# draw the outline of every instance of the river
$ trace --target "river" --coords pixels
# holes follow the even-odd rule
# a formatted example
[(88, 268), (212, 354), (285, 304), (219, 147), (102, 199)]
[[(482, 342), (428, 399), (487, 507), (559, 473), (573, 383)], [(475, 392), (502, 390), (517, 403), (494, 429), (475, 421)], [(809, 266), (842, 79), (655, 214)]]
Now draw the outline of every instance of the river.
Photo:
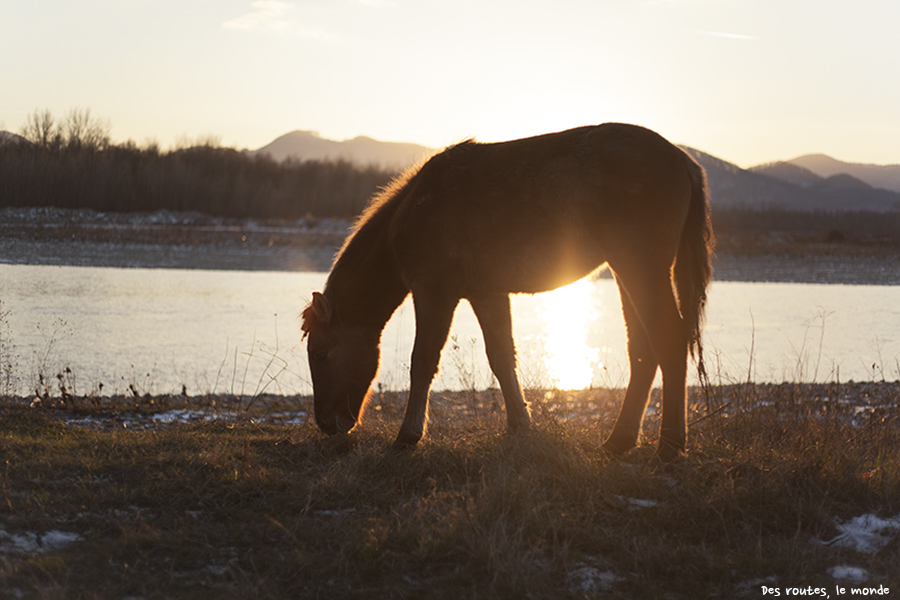
[[(0, 339), (5, 345), (6, 362), (14, 365), (14, 393), (27, 394), (48, 384), (55, 393), (60, 383), (76, 394), (166, 393), (306, 394), (312, 391), (297, 317), (314, 290), (321, 290), (326, 273), (306, 272), (94, 267), (0, 264)], [(704, 340), (708, 365), (714, 382), (859, 381), (900, 379), (900, 286), (889, 286), (715, 281), (711, 286)], [(624, 330), (615, 282), (602, 278), (582, 281), (552, 293), (513, 297), (514, 330), (520, 357), (520, 375), (524, 386), (575, 389), (589, 386), (622, 387), (628, 381)], [(458, 310), (434, 389), (485, 388), (494, 384), (483, 351), (480, 332), (470, 308), (463, 302)], [(386, 389), (405, 389), (415, 324), (409, 300), (399, 308), (382, 335), (382, 366), (377, 384)]]

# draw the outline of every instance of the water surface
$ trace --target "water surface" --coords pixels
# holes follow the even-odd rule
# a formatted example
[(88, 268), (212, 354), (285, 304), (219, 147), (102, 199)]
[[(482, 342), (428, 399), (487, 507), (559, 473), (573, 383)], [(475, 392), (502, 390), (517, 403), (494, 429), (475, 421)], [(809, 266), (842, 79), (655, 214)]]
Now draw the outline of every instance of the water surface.
[[(304, 346), (300, 339), (298, 316), (314, 290), (321, 290), (326, 274), (319, 272), (215, 271), (192, 269), (138, 269), (0, 264), (0, 300), (6, 323), (0, 325), (0, 334), (15, 347), (20, 393), (32, 393), (39, 375), (55, 385), (58, 372), (77, 393), (129, 393), (132, 386), (141, 393), (229, 393), (310, 393)], [(900, 287), (849, 285), (716, 282), (712, 283), (704, 341), (712, 377), (725, 382), (752, 379), (757, 382), (897, 379), (900, 375)], [(520, 373), (525, 387), (624, 386), (627, 381), (626, 343), (617, 290), (613, 281), (601, 278), (548, 294), (513, 297), (514, 330), (520, 355)], [(494, 384), (484, 355), (480, 332), (470, 308), (464, 301), (458, 310), (435, 389), (483, 388)], [(384, 331), (380, 386), (404, 390), (415, 327), (410, 301), (401, 306)]]

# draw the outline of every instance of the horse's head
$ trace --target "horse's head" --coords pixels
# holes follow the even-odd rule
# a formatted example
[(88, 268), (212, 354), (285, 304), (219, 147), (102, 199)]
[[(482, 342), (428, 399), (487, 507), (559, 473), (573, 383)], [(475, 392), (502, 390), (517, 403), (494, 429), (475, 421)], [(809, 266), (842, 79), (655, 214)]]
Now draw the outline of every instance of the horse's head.
[(314, 409), (317, 425), (326, 434), (346, 433), (355, 426), (371, 383), (378, 371), (380, 330), (373, 333), (369, 328), (344, 324), (336, 313), (330, 301), (322, 293), (314, 292), (311, 303), (302, 313), (302, 329), (308, 340), (308, 360), (314, 388)]

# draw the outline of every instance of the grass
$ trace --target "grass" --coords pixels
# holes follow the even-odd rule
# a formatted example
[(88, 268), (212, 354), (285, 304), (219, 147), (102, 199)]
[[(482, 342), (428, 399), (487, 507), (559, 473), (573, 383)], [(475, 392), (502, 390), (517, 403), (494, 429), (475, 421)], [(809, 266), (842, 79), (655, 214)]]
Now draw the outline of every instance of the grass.
[[(9, 401), (0, 404), (0, 596), (48, 598), (581, 598), (590, 597), (637, 598), (760, 597), (762, 587), (834, 587), (829, 569), (846, 564), (866, 569), (867, 584), (900, 590), (900, 537), (872, 555), (818, 542), (836, 537), (838, 524), (868, 512), (887, 518), (900, 513), (899, 384), (870, 384), (866, 386), (715, 386), (709, 406), (722, 408), (710, 415), (698, 397), (687, 459), (663, 471), (647, 467), (653, 448), (644, 445), (618, 461), (604, 456), (599, 447), (612, 422), (621, 390), (532, 393), (533, 431), (506, 436), (497, 392), (434, 394), (429, 436), (413, 454), (388, 452), (402, 414), (402, 398), (395, 394), (378, 395), (359, 428), (347, 436), (325, 438), (310, 424), (286, 426), (246, 418), (132, 430), (125, 427), (75, 427), (65, 423), (71, 411), (102, 411), (104, 416), (172, 408), (170, 403), (92, 407), (71, 402), (63, 409), (32, 408)], [(80, 536), (72, 544), (27, 552), (11, 550), (9, 540), (61, 531)], [(650, 442), (658, 425), (653, 410), (644, 425)]]

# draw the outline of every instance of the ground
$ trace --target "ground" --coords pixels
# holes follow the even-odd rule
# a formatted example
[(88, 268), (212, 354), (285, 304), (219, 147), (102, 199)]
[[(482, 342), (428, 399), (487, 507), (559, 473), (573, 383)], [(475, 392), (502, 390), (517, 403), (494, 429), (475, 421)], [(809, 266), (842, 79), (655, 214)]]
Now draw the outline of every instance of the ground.
[(617, 460), (604, 455), (600, 448), (622, 396), (622, 390), (528, 391), (535, 427), (521, 434), (506, 435), (498, 391), (435, 393), (428, 436), (412, 454), (389, 451), (402, 415), (403, 394), (376, 395), (358, 428), (346, 436), (324, 437), (309, 420), (310, 398), (157, 397), (5, 399), (0, 405), (0, 454), (5, 460), (0, 486), (0, 588), (12, 597), (451, 598), (761, 598), (764, 590), (820, 590), (837, 599), (839, 588), (898, 592), (900, 549), (900, 426), (900, 383), (805, 385), (734, 385), (692, 390), (690, 451), (685, 459), (663, 470), (652, 466), (653, 442), (658, 426), (658, 399), (654, 396), (645, 426), (645, 444)]

